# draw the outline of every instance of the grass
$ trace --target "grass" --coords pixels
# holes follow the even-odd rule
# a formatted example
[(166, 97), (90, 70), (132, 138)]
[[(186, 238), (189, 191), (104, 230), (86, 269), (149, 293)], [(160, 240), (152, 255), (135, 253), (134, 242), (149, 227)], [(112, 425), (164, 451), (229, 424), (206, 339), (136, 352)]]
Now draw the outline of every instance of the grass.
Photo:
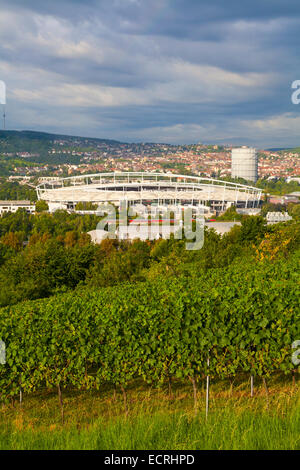
[(191, 386), (175, 383), (172, 398), (164, 390), (150, 389), (138, 382), (133, 383), (128, 391), (129, 413), (127, 417), (124, 413), (122, 396), (119, 392), (116, 397), (108, 387), (100, 392), (69, 392), (64, 394), (65, 412), (65, 423), (61, 424), (57, 397), (52, 391), (26, 397), (21, 408), (18, 404), (2, 406), (0, 429), (0, 449), (47, 449), (146, 450), (239, 449), (300, 449), (300, 406), (299, 387), (276, 377), (269, 385), (269, 396), (267, 397), (261, 384), (257, 385), (254, 399), (249, 397), (249, 384), (245, 382), (235, 384), (232, 391), (226, 381), (213, 384), (211, 398), (209, 417), (205, 420), (205, 394), (203, 388), (198, 390), (198, 411), (195, 417)]

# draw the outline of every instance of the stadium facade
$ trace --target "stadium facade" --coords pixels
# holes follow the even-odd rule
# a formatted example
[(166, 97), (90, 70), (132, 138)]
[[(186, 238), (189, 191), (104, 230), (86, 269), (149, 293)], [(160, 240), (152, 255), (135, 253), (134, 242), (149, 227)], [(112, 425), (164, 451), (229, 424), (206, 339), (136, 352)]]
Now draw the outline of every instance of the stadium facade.
[(44, 182), (37, 187), (37, 196), (48, 203), (50, 211), (61, 209), (74, 210), (78, 202), (88, 202), (98, 205), (109, 203), (119, 206), (122, 201), (126, 201), (128, 206), (138, 204), (142, 204), (146, 206), (154, 205), (197, 206), (206, 207), (209, 212), (219, 213), (234, 205), (238, 208), (251, 209), (259, 207), (262, 190), (254, 187), (210, 178), (164, 173), (140, 172), (115, 172), (111, 173), (103, 173), (75, 176)]

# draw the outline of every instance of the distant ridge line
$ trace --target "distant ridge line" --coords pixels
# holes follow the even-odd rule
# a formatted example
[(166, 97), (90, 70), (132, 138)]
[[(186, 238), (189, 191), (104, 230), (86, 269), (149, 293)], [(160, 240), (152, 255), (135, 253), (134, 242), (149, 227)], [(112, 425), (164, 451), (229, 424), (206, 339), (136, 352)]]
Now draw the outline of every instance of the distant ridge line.
[(47, 132), (40, 131), (24, 130), (0, 130), (0, 138), (3, 137), (26, 137), (34, 139), (46, 139), (50, 140), (57, 139), (73, 139), (90, 140), (102, 142), (108, 142), (114, 144), (122, 144), (123, 142), (111, 139), (105, 139), (94, 137), (76, 136), (72, 135), (60, 134), (55, 134)]

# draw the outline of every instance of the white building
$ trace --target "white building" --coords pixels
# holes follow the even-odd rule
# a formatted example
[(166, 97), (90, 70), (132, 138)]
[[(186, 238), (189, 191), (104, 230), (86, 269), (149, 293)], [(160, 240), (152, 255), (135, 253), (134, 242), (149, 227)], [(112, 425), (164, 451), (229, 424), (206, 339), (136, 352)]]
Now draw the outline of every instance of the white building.
[(220, 235), (224, 235), (224, 234), (229, 232), (234, 226), (241, 226), (241, 222), (237, 221), (236, 222), (232, 221), (232, 222), (225, 221), (222, 221), (218, 222), (209, 222), (205, 223), (205, 226), (209, 229), (213, 229)]
[(288, 183), (292, 181), (295, 181), (299, 183), (300, 185), (300, 177), (287, 177), (286, 180), (287, 184)]
[(293, 219), (292, 218), (287, 212), (282, 213), (284, 212), (275, 211), (277, 212), (268, 212), (266, 216), (267, 222), (268, 224), (272, 224), (282, 222), (286, 222)]
[(35, 212), (35, 204), (34, 204), (29, 201), (24, 200), (22, 201), (18, 201), (6, 200), (4, 201), (0, 201), (0, 216), (4, 213), (10, 212), (13, 213), (17, 212), (18, 209), (25, 209), (28, 213), (32, 213), (31, 214)]

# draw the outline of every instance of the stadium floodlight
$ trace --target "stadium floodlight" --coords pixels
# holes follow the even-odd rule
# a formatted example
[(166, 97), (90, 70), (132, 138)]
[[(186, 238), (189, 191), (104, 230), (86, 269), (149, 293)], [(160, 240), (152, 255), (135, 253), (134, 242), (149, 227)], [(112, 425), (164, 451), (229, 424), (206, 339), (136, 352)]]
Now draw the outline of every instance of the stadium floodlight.
[(0, 104), (5, 105), (6, 103), (6, 86), (4, 81), (0, 80)]

